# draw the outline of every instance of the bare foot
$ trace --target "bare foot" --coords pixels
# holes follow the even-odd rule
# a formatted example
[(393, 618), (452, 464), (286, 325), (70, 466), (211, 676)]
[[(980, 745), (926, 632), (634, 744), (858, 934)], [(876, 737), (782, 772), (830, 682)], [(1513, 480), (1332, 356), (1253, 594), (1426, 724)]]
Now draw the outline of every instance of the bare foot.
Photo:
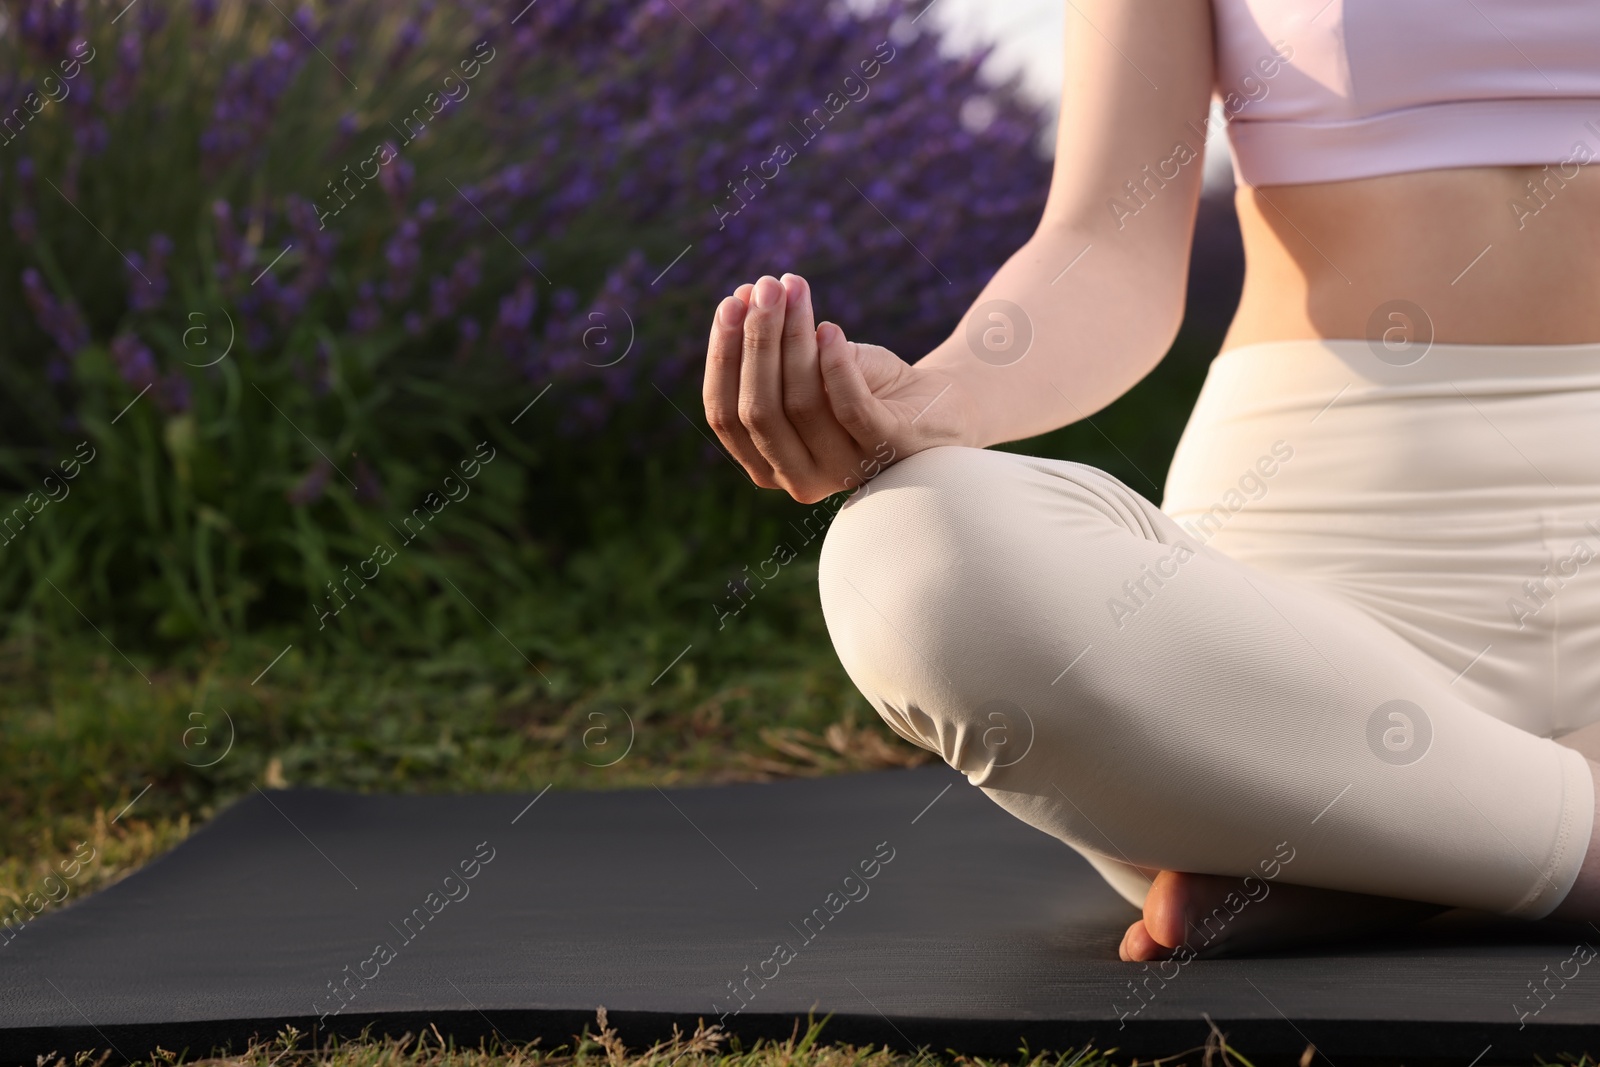
[[(1267, 881), (1159, 870), (1146, 897), (1143, 918), (1129, 926), (1118, 952), (1124, 961), (1149, 961), (1239, 954), (1290, 947), (1401, 928), (1448, 909), (1438, 905)], [(1558, 743), (1578, 750), (1589, 762), (1596, 802), (1595, 818), (1583, 864), (1563, 901), (1546, 917), (1561, 922), (1591, 923), (1600, 917), (1600, 722), (1559, 738)]]
[(1448, 909), (1438, 905), (1252, 879), (1162, 871), (1157, 874), (1144, 904), (1144, 917), (1130, 926), (1118, 951), (1124, 961), (1150, 961), (1174, 958), (1230, 955), (1284, 948), (1407, 926)]

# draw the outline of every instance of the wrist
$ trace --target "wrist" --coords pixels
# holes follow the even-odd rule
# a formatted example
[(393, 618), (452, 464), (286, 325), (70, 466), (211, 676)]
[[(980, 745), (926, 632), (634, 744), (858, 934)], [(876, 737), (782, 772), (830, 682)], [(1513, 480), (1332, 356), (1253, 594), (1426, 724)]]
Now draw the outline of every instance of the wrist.
[(927, 377), (927, 387), (934, 397), (912, 421), (924, 448), (948, 445), (982, 448), (994, 443), (984, 419), (984, 408), (967, 377), (958, 370), (937, 365), (924, 366), (924, 361), (912, 366), (911, 371)]
[(932, 439), (929, 445), (964, 445), (970, 448), (986, 448), (1004, 438), (990, 437), (994, 428), (987, 424), (987, 409), (982, 400), (981, 392), (971, 378), (976, 362), (966, 349), (952, 350), (948, 340), (912, 365), (912, 373), (925, 374), (931, 382), (938, 382), (938, 397), (917, 420), (917, 427)]

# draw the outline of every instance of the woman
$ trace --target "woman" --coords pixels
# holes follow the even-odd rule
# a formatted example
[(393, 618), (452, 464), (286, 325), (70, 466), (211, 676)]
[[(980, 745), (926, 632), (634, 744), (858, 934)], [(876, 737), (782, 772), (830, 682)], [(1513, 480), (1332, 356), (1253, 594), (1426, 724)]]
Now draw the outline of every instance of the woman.
[[(1066, 70), (1053, 179), (1038, 232), (1002, 266), (948, 340), (913, 364), (815, 321), (806, 282), (791, 274), (743, 285), (716, 309), (704, 393), (709, 422), (755, 482), (809, 503), (864, 483), (835, 518), (822, 551), (820, 587), (829, 630), (849, 675), (895, 732), (943, 757), (1011, 813), (1076, 848), (1143, 914), (1122, 939), (1123, 960), (1245, 951), (1409, 923), (1452, 906), (1567, 921), (1599, 921), (1600, 562), (1600, 399), (1600, 184), (1583, 164), (1600, 151), (1600, 10), (1591, 0), (1476, 0), (1398, 5), (1372, 0), (1074, 0), (1067, 10)], [(1177, 449), (1160, 509), (1103, 471), (986, 449), (1091, 416), (1143, 378), (1169, 348), (1180, 321), (1213, 87), (1234, 149), (1247, 272), (1240, 306)]]

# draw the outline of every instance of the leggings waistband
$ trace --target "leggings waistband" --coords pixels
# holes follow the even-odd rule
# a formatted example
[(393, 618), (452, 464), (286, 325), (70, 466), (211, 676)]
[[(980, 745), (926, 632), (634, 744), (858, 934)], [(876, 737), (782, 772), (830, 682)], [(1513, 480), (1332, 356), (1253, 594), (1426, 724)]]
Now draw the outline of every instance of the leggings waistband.
[(1455, 512), (1467, 516), (1527, 516), (1541, 511), (1581, 513), (1583, 518), (1600, 519), (1600, 345), (1436, 345), (1397, 350), (1361, 340), (1301, 340), (1250, 345), (1225, 351), (1213, 362), (1173, 460), (1162, 506), (1170, 514), (1205, 511), (1245, 481), (1252, 492), (1251, 515), (1264, 522), (1292, 516), (1413, 515)]
[(1343, 339), (1306, 339), (1266, 342), (1237, 347), (1221, 353), (1213, 363), (1231, 373), (1278, 375), (1286, 371), (1295, 377), (1355, 379), (1367, 385), (1389, 389), (1453, 381), (1496, 382), (1508, 390), (1600, 388), (1600, 343), (1555, 345), (1431, 344), (1388, 344), (1381, 340)]

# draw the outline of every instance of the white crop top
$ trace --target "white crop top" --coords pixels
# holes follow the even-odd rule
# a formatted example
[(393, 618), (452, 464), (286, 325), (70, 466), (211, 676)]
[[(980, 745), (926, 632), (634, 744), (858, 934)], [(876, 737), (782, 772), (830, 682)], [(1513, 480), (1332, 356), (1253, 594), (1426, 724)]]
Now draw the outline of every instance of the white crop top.
[(1238, 182), (1251, 185), (1329, 181), (1424, 169), (1486, 165), (1585, 163), (1600, 155), (1600, 0), (1213, 0), (1217, 92), (1226, 118)]

